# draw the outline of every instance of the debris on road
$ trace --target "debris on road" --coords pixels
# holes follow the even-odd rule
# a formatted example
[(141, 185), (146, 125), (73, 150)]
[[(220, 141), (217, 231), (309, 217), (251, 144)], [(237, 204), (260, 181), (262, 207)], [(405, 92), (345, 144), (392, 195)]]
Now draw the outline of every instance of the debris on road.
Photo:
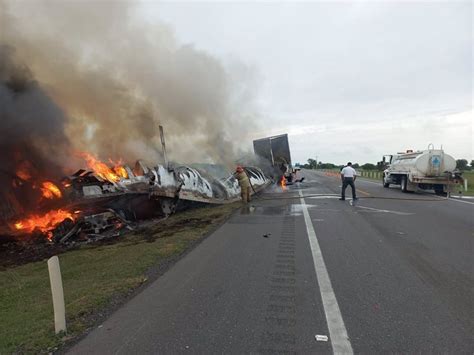
[(324, 335), (316, 335), (315, 337), (316, 341), (318, 341), (327, 342), (328, 340), (328, 336)]

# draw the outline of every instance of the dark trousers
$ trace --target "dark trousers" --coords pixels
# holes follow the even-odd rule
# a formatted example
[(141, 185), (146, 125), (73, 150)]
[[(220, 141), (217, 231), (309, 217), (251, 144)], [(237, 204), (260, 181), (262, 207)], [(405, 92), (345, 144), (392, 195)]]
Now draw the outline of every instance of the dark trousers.
[(346, 177), (348, 178), (344, 178), (342, 184), (342, 189), (341, 196), (344, 200), (345, 196), (345, 191), (348, 185), (350, 185), (352, 190), (352, 195), (353, 199), (356, 199), (356, 192), (354, 183), (354, 179), (351, 177)]

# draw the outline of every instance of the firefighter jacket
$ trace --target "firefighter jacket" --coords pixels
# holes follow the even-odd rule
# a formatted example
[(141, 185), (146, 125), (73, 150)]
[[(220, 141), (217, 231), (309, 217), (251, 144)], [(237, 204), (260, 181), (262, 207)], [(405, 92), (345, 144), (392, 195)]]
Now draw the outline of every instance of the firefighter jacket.
[(239, 183), (239, 185), (241, 188), (245, 188), (250, 187), (250, 182), (248, 177), (245, 171), (241, 171), (243, 172), (237, 172), (235, 176)]

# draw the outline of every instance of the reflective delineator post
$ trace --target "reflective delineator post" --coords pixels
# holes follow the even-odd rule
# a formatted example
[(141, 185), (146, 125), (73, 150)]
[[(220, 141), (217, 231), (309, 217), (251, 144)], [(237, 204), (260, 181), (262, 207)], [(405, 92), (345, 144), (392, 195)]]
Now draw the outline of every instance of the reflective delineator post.
[(54, 314), (55, 328), (56, 335), (62, 331), (66, 332), (65, 306), (63, 289), (61, 273), (60, 269), (59, 260), (57, 256), (52, 256), (48, 261), (48, 268), (50, 280), (53, 303)]

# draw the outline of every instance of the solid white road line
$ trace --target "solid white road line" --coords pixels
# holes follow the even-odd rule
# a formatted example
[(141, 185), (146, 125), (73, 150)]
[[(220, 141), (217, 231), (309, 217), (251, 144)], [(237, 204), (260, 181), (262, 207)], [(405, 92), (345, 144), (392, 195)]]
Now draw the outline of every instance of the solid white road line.
[(320, 291), (329, 331), (332, 348), (335, 354), (353, 354), (352, 346), (349, 340), (343, 319), (331, 283), (315, 231), (301, 190), (299, 190), (300, 200), (304, 217), (313, 258), (314, 265)]
[(468, 204), (470, 205), (474, 205), (474, 202), (465, 201), (455, 198), (453, 198), (451, 197), (446, 200), (456, 202)]

